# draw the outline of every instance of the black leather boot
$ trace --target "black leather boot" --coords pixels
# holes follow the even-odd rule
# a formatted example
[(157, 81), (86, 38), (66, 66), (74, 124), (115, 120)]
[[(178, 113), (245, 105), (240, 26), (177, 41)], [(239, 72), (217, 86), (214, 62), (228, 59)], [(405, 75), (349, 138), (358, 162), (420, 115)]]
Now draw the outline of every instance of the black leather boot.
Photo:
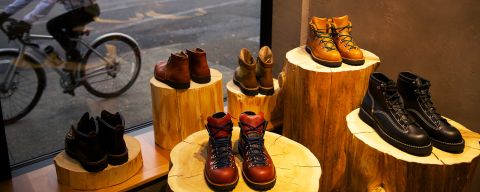
[(410, 72), (401, 72), (397, 80), (398, 88), (400, 94), (404, 100), (406, 110), (429, 135), (432, 141), (433, 146), (445, 151), (455, 153), (459, 153), (463, 152), (465, 143), (460, 132), (446, 121), (439, 113), (437, 113), (429, 92), (430, 83), (429, 81)]
[(100, 117), (97, 117), (97, 121), (99, 125), (100, 132), (101, 138), (105, 147), (107, 151), (108, 159), (108, 163), (114, 165), (119, 165), (124, 163), (128, 161), (128, 150), (124, 138), (124, 128), (125, 124), (123, 116), (119, 113), (112, 114), (107, 111), (103, 110)]
[(417, 125), (415, 121), (411, 118), (405, 110), (403, 105), (403, 101), (397, 90), (396, 84), (385, 75), (381, 73), (374, 73), (370, 76), (369, 87), (361, 106), (359, 116), (363, 121), (375, 129), (376, 132), (387, 142), (399, 149), (408, 153), (420, 156), (427, 156), (431, 154), (432, 146), (430, 138), (426, 132)]
[(84, 169), (90, 172), (97, 172), (102, 170), (108, 166), (106, 150), (102, 145), (99, 135), (99, 130), (96, 121), (91, 117), (87, 111), (81, 118), (77, 125), (78, 126), (72, 126), (66, 136), (65, 143), (65, 149), (67, 154), (71, 157), (79, 161)]

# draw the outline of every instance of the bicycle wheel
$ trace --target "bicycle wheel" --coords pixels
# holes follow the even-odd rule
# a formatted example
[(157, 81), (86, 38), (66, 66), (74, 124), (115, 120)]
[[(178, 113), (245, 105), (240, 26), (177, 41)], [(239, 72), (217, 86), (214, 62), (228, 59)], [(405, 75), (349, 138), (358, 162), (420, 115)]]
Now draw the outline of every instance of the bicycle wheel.
[(84, 85), (87, 91), (96, 96), (106, 98), (118, 96), (122, 94), (130, 88), (136, 80), (140, 71), (141, 63), (141, 55), (139, 46), (132, 38), (126, 35), (118, 33), (111, 33), (98, 38), (91, 46), (94, 50), (89, 50), (85, 55), (81, 71), (82, 77), (85, 77)]
[[(45, 72), (37, 60), (30, 56), (25, 54), (23, 61), (18, 65), (17, 65), (13, 75), (12, 82), (8, 86), (5, 81), (0, 83), (0, 97), (2, 105), (3, 119), (6, 125), (11, 124), (19, 120), (28, 114), (33, 109), (40, 99), (46, 85), (46, 79)], [(0, 79), (2, 82), (5, 78), (9, 65), (13, 65), (19, 54), (16, 50), (0, 51)]]

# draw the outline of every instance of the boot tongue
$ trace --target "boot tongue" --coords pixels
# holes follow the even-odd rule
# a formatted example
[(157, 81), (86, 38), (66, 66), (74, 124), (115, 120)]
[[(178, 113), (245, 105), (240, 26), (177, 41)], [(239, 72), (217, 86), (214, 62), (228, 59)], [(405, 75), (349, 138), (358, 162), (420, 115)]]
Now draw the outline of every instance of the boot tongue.
[(312, 17), (312, 19), (311, 20), (317, 31), (326, 32), (328, 31), (328, 26), (327, 24), (328, 22), (327, 18)]
[(348, 15), (344, 15), (346, 16), (339, 17), (335, 17), (333, 18), (333, 22), (336, 26), (337, 27), (343, 27), (349, 25)]
[(207, 118), (207, 127), (209, 128), (209, 132), (212, 133), (216, 133), (213, 136), (215, 139), (224, 138), (231, 136), (231, 131), (229, 127), (227, 126), (232, 126), (231, 122), (231, 118), (230, 114), (226, 114), (222, 112), (218, 113), (217, 113), (212, 116)]

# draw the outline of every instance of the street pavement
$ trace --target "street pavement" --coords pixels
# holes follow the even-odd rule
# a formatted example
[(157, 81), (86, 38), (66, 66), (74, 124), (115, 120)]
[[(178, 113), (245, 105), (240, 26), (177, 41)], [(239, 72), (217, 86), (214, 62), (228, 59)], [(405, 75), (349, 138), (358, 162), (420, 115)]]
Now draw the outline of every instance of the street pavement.
[[(166, 61), (171, 53), (198, 47), (203, 48), (207, 53), (207, 58), (210, 66), (223, 72), (223, 84), (230, 80), (237, 63), (238, 54), (241, 48), (248, 48), (255, 56), (259, 46), (260, 18), (260, 1), (256, 0), (121, 0), (110, 1), (106, 0), (97, 0), (102, 10), (101, 16), (97, 22), (88, 26), (92, 29), (91, 35), (86, 39), (91, 40), (103, 34), (111, 32), (120, 32), (130, 35), (139, 42), (142, 52), (142, 65), (140, 74), (134, 85), (124, 94), (116, 98), (104, 99), (93, 96), (82, 87), (78, 88), (74, 97), (62, 93), (59, 83), (59, 76), (50, 69), (47, 69), (47, 87), (41, 99), (35, 109), (24, 118), (15, 124), (7, 126), (6, 131), (11, 163), (14, 164), (63, 148), (65, 133), (81, 116), (85, 111), (97, 116), (104, 109), (114, 112), (119, 111), (125, 116), (127, 127), (134, 126), (151, 120), (151, 99), (149, 81), (152, 76), (154, 65), (160, 61)], [(45, 24), (48, 19), (63, 12), (63, 6), (57, 5), (47, 18), (38, 22), (33, 26), (32, 33), (46, 34)], [(16, 46), (7, 41), (4, 35), (0, 35), (0, 48)], [(34, 2), (14, 17), (19, 18), (34, 7)], [(1, 1), (0, 7), (4, 7), (9, 2)], [(46, 42), (53, 45), (60, 50), (56, 43)]]

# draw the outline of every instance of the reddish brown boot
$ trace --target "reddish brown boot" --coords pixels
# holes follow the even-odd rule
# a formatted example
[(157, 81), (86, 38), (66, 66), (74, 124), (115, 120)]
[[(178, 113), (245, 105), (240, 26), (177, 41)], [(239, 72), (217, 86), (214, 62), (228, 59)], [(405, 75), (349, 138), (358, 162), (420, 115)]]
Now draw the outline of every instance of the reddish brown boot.
[(276, 173), (274, 165), (264, 145), (264, 136), (267, 123), (264, 118), (263, 113), (257, 115), (253, 112), (248, 111), (241, 114), (239, 120), (239, 126), (241, 129), (239, 142), (238, 146), (239, 152), (243, 159), (242, 174), (246, 182), (252, 189), (262, 191), (269, 190), (275, 185), (276, 179)]
[(347, 64), (356, 66), (358, 65), (362, 65), (365, 61), (362, 50), (355, 44), (351, 35), (352, 27), (352, 23), (348, 20), (348, 16), (346, 14), (345, 16), (332, 18), (332, 35), (337, 48), (341, 55), (343, 62)]
[(219, 112), (207, 118), (207, 123), (206, 127), (209, 133), (209, 140), (207, 150), (207, 154), (204, 172), (204, 175), (208, 185), (215, 191), (229, 191), (234, 189), (238, 181), (238, 170), (235, 163), (234, 155), (233, 155), (231, 138), (233, 125), (230, 115), (222, 112)]
[(310, 29), (308, 33), (306, 48), (306, 50), (311, 56), (314, 61), (322, 65), (329, 67), (337, 67), (341, 66), (342, 60), (340, 54), (336, 48), (331, 35), (331, 26), (329, 21), (325, 18), (312, 17), (309, 24)]
[(156, 65), (154, 71), (154, 75), (156, 79), (166, 84), (175, 89), (188, 89), (190, 86), (190, 82), (189, 65), (188, 56), (183, 52), (178, 53), (172, 53), (167, 63), (163, 62)]
[(209, 83), (211, 79), (210, 70), (207, 62), (206, 53), (203, 49), (197, 48), (193, 50), (186, 50), (189, 60), (189, 68), (190, 76), (192, 80), (193, 81), (200, 84), (204, 84)]

